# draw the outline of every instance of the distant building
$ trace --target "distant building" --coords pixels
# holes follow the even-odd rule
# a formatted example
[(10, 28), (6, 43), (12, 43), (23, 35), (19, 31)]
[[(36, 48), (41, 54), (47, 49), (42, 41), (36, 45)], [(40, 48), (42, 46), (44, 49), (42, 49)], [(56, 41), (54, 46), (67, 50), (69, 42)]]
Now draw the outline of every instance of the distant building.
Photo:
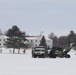
[[(43, 36), (41, 35), (39, 36), (26, 36), (27, 41), (28, 39), (27, 43), (29, 48), (33, 48), (34, 47), (39, 46), (40, 43)], [(52, 39), (50, 39), (46, 37), (45, 37), (47, 45), (47, 46), (51, 48), (52, 46), (52, 42), (53, 44)]]
[(0, 35), (0, 48), (5, 47), (5, 41), (6, 41), (8, 37), (4, 35)]

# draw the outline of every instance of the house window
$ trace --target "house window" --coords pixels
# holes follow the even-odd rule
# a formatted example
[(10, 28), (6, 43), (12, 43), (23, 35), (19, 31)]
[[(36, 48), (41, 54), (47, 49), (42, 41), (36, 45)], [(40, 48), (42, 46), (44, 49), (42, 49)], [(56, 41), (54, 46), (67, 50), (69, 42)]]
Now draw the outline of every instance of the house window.
[(33, 41), (32, 39), (31, 42)]
[(4, 43), (3, 45), (5, 45)]
[(5, 42), (5, 39), (4, 40)]
[(0, 40), (1, 42), (1, 38)]
[(28, 42), (30, 41), (28, 40), (27, 40)]
[(1, 46), (1, 42), (0, 44)]
[(37, 40), (36, 41), (37, 43)]
[(35, 44), (35, 46), (36, 48), (37, 44)]

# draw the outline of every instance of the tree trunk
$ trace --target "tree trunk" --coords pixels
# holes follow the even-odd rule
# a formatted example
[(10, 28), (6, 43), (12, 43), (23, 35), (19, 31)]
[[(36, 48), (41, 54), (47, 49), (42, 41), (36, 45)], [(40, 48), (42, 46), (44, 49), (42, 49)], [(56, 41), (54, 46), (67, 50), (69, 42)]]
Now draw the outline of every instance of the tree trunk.
[(15, 53), (15, 48), (13, 48), (13, 53)]
[(20, 52), (20, 47), (18, 50), (18, 55)]
[(24, 49), (23, 51), (24, 55), (26, 53), (26, 49)]

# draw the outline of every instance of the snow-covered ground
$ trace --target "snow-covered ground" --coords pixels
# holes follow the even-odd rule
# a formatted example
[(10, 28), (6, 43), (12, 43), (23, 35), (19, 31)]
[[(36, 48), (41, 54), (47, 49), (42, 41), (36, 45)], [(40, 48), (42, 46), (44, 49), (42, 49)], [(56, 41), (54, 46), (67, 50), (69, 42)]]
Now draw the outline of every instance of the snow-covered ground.
[(9, 50), (5, 49), (3, 49), (3, 53), (0, 54), (0, 75), (76, 75), (76, 57), (75, 53), (76, 53), (75, 51), (71, 51), (69, 54), (71, 55), (71, 58), (54, 58), (56, 59), (50, 58), (32, 58), (31, 55), (31, 51), (29, 50), (26, 51), (26, 54), (20, 53), (22, 54), (11, 54), (10, 55)]

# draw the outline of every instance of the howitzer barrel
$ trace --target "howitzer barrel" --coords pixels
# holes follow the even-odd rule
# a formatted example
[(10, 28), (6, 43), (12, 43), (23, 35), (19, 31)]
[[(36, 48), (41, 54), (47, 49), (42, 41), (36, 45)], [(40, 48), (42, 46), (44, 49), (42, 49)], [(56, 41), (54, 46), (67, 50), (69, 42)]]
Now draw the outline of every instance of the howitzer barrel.
[(61, 42), (58, 46), (58, 47), (62, 45), (62, 44)]
[(76, 45), (76, 43), (73, 43), (75, 44), (71, 44), (73, 45), (69, 48), (64, 51), (64, 54), (67, 54), (72, 48), (73, 47)]

